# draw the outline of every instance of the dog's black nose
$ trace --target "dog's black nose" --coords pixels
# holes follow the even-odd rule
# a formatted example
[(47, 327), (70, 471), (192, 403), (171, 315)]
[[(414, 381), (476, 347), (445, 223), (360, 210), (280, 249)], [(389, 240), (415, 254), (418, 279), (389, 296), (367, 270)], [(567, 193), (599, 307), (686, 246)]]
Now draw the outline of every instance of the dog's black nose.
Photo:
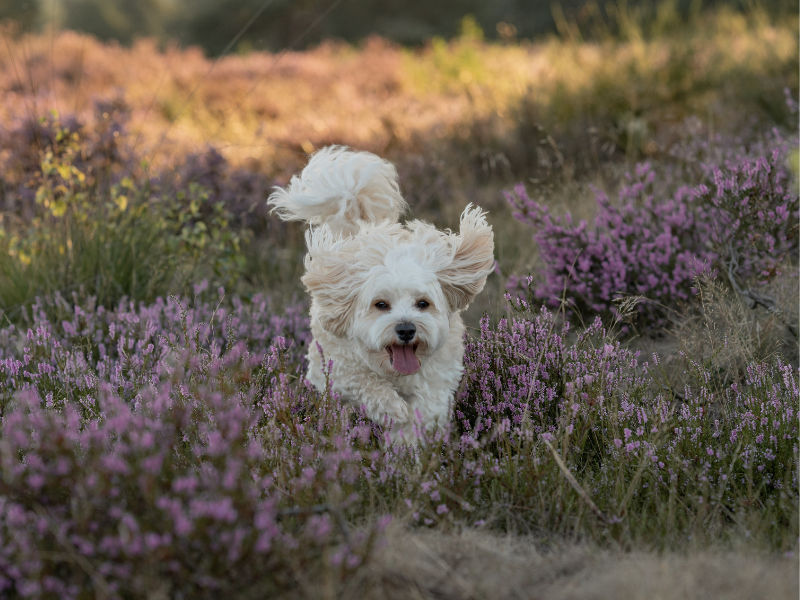
[(396, 332), (400, 340), (404, 342), (410, 342), (414, 338), (416, 331), (416, 326), (411, 323), (406, 322), (396, 325)]

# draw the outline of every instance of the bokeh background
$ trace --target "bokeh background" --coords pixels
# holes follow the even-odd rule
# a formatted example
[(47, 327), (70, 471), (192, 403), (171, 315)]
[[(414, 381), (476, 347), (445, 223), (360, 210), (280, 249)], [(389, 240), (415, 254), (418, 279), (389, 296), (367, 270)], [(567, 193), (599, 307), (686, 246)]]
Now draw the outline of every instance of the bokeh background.
[[(234, 51), (264, 50), (275, 51), (291, 46), (301, 50), (331, 37), (355, 44), (373, 34), (404, 45), (422, 45), (436, 35), (449, 40), (458, 34), (460, 22), (465, 15), (472, 15), (491, 41), (511, 34), (529, 40), (562, 30), (572, 23), (591, 28), (598, 17), (606, 18), (617, 9), (616, 3), (579, 0), (563, 0), (557, 3), (541, 0), (499, 0), (495, 2), (480, 0), (446, 0), (434, 3), (417, 0), (406, 1), (346, 0), (337, 3), (318, 0), (198, 0), (4, 0), (0, 5), (0, 18), (14, 19), (26, 30), (37, 31), (52, 24), (129, 45), (136, 37), (153, 37), (162, 41), (177, 40), (183, 45), (198, 45), (210, 56), (219, 55), (255, 15), (259, 16), (233, 46)], [(740, 10), (755, 6), (752, 0), (677, 0), (668, 5), (683, 17), (700, 10), (725, 6)], [(783, 18), (796, 13), (796, 3), (789, 0), (766, 0), (757, 5)], [(650, 0), (629, 0), (619, 6), (644, 14), (649, 19), (666, 5)], [(317, 21), (318, 25), (303, 35), (308, 26)], [(498, 23), (509, 24), (513, 29), (497, 27)]]

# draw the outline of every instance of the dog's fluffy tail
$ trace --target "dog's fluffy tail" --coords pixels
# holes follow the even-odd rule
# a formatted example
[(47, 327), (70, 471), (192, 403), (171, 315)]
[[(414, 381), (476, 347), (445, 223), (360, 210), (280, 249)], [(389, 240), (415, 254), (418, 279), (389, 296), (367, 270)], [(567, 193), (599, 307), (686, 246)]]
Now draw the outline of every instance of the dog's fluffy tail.
[(299, 176), (294, 175), (286, 188), (277, 188), (270, 196), (268, 202), (283, 220), (306, 221), (314, 226), (326, 224), (333, 234), (352, 235), (359, 230), (359, 222), (397, 221), (408, 206), (400, 194), (397, 171), (391, 163), (369, 152), (354, 152), (343, 146), (330, 146), (317, 151)]

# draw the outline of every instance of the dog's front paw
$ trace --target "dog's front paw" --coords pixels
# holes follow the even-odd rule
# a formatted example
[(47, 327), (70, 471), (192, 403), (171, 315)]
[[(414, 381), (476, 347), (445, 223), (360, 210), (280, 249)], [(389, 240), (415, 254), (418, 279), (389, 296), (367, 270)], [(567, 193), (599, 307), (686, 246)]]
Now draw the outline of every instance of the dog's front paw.
[(411, 416), (411, 412), (406, 402), (398, 397), (390, 398), (385, 399), (376, 406), (375, 409), (377, 419), (373, 420), (387, 422), (385, 423), (394, 422), (395, 424), (408, 422)]

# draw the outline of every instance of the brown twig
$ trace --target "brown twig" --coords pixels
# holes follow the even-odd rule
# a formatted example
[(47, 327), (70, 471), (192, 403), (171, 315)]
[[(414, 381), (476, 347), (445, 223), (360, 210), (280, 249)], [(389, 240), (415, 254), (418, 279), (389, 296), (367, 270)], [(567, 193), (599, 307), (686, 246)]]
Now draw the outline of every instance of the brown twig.
[(556, 463), (572, 487), (586, 503), (592, 512), (605, 523), (611, 524), (612, 522), (594, 503), (586, 491), (581, 486), (577, 480), (569, 470), (551, 443), (547, 439), (543, 441), (551, 451), (554, 459)]

